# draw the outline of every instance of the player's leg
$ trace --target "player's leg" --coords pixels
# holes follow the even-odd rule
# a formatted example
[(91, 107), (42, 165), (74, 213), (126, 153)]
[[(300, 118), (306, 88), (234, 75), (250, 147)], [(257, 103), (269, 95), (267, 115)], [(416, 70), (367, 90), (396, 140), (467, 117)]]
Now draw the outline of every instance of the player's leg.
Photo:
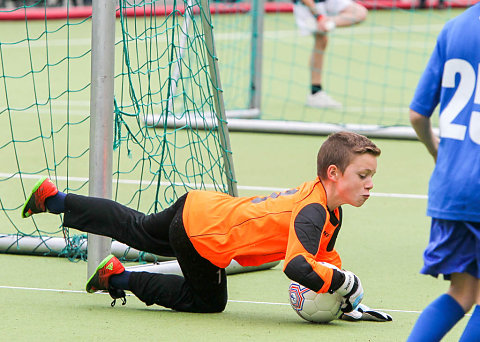
[[(310, 71), (311, 91), (307, 98), (307, 105), (312, 107), (323, 108), (341, 108), (341, 104), (335, 100), (324, 90), (323, 77), (325, 54), (328, 42), (328, 37), (327, 32), (320, 29), (317, 20), (306, 6), (299, 4), (294, 6), (294, 12), (297, 24), (302, 34), (312, 34), (314, 39), (314, 44), (310, 58)], [(327, 15), (332, 15), (338, 12), (327, 13), (326, 2), (320, 2), (315, 4), (317, 13), (327, 18)], [(338, 11), (344, 8), (338, 6)]]
[(116, 299), (122, 299), (123, 304), (127, 303), (125, 297), (126, 297), (125, 290), (131, 290), (137, 297), (148, 305), (151, 305), (156, 303), (171, 308), (175, 308), (178, 303), (190, 303), (190, 292), (184, 290), (184, 278), (176, 275), (169, 275), (144, 272), (133, 272), (125, 270), (125, 268), (115, 256), (109, 255), (99, 264), (96, 270), (88, 280), (86, 286), (86, 291), (90, 293), (103, 290), (108, 292), (114, 300), (111, 306), (115, 305)]
[(422, 312), (415, 324), (406, 342), (429, 342), (440, 341), (445, 334), (464, 316), (464, 311), (457, 301), (447, 294), (443, 294), (427, 306)]
[(477, 285), (477, 279), (466, 273), (453, 273), (451, 276), (451, 284), (447, 293), (440, 296), (423, 310), (409, 336), (408, 342), (420, 341), (425, 342), (429, 342), (440, 341), (457, 322), (464, 317), (464, 315), (471, 307), (475, 300)]
[(215, 266), (208, 260), (202, 257), (196, 250), (188, 237), (183, 224), (182, 215), (177, 214), (174, 219), (171, 229), (170, 234), (171, 243), (185, 279), (185, 286), (192, 290), (194, 302), (194, 307), (197, 311), (208, 312), (220, 312), (224, 310), (227, 303), (228, 296), (227, 291), (227, 279), (225, 269)]
[[(215, 266), (200, 256), (191, 243), (185, 231), (182, 217), (184, 202), (181, 197), (174, 206), (175, 212), (169, 226), (169, 238), (171, 246), (185, 276), (144, 272), (127, 272), (114, 256), (107, 257), (99, 266), (94, 274), (87, 283), (87, 291), (91, 292), (108, 289), (113, 298), (120, 298), (125, 296), (123, 290), (129, 290), (148, 305), (156, 304), (179, 311), (196, 312), (219, 312), (224, 310), (227, 300), (226, 277), (225, 270)], [(125, 217), (124, 208), (108, 205), (107, 214), (117, 214), (124, 219), (130, 219)], [(120, 213), (108, 211), (116, 208)], [(158, 214), (154, 221), (158, 223)], [(76, 199), (84, 200), (83, 196)], [(90, 220), (85, 223), (90, 226)]]
[(325, 33), (317, 32), (313, 34), (314, 38), (314, 46), (311, 55), (310, 61), (311, 83), (311, 92), (307, 98), (307, 105), (312, 107), (323, 108), (342, 108), (342, 104), (335, 100), (324, 90), (322, 77), (324, 65), (325, 53), (328, 42), (328, 37)]
[[(309, 67), (310, 73), (310, 93), (307, 97), (307, 105), (317, 107), (325, 107), (320, 99), (315, 102), (315, 94), (316, 94), (322, 91), (322, 74), (324, 54), (328, 40), (327, 36), (325, 34), (318, 31), (318, 24), (316, 19), (307, 7), (300, 0), (294, 4), (293, 11), (295, 19), (299, 31), (303, 36), (310, 35), (314, 36), (314, 45), (310, 57)], [(324, 4), (317, 4), (316, 8), (319, 14), (325, 14)]]
[[(315, 44), (312, 56), (311, 67), (312, 93), (307, 100), (307, 104), (314, 107), (337, 108), (341, 108), (342, 105), (327, 94), (322, 88), (322, 74), (326, 49), (328, 40), (327, 36), (327, 32), (314, 32)], [(365, 20), (367, 16), (367, 9), (360, 4), (349, 0), (328, 0), (323, 3), (317, 4), (317, 9), (324, 17), (321, 22), (333, 22), (335, 27), (342, 27), (357, 24)]]
[(335, 22), (335, 27), (343, 27), (355, 25), (365, 21), (367, 17), (368, 11), (364, 6), (356, 2), (351, 2), (347, 3), (343, 0), (338, 2), (327, 3), (327, 8), (328, 12), (337, 13), (330, 18)]
[(217, 267), (199, 255), (188, 238), (183, 223), (181, 211), (178, 211), (172, 222), (170, 232), (171, 243), (184, 276), (157, 274), (142, 272), (131, 272), (129, 282), (129, 290), (148, 305), (156, 304), (179, 311), (196, 312), (222, 312), (227, 304), (227, 283), (225, 270)]
[(44, 177), (36, 183), (22, 210), (22, 216), (26, 217), (43, 212), (64, 213), (64, 225), (78, 230), (111, 237), (132, 247), (148, 252), (165, 256), (173, 256), (173, 251), (170, 246), (169, 239), (169, 232), (170, 224), (179, 207), (185, 202), (186, 195), (179, 198), (175, 204), (159, 213), (146, 215), (111, 200), (63, 193), (58, 191), (56, 187), (48, 178)]
[(476, 341), (480, 341), (480, 223), (471, 223), (468, 225), (470, 229), (476, 238), (476, 252), (477, 250), (476, 269), (471, 271), (471, 273), (476, 275), (475, 278), (476, 287), (474, 292), (472, 288), (472, 293), (475, 293), (475, 305), (474, 309), (460, 340), (462, 342)]
[[(143, 272), (127, 272), (114, 256), (107, 257), (99, 266), (87, 283), (87, 291), (108, 290), (112, 293), (122, 293), (111, 297), (118, 298), (124, 296), (123, 291), (116, 290), (129, 290), (148, 305), (157, 304), (180, 311), (199, 312), (219, 312), (224, 310), (227, 300), (226, 271), (215, 266), (198, 254), (191, 243), (185, 231), (182, 218), (183, 208), (187, 195), (182, 196), (172, 206), (157, 214), (146, 215), (111, 200), (77, 195), (69, 194), (55, 200), (62, 201), (60, 207), (64, 207), (64, 225), (84, 231), (111, 237), (140, 250), (162, 255), (176, 256), (185, 276), (158, 274)], [(58, 191), (51, 181), (44, 179), (36, 184), (22, 211), (22, 216), (28, 217), (34, 214), (47, 211), (46, 200), (58, 195)]]
[(477, 279), (473, 276), (477, 269), (476, 262), (477, 246), (476, 239), (467, 222), (432, 219), (430, 241), (424, 253), (424, 266), (420, 273), (436, 276), (443, 274), (445, 278), (451, 280), (451, 285), (447, 293), (443, 294), (425, 308), (420, 315), (411, 332), (408, 341), (439, 341), (464, 315), (474, 302), (476, 298)]
[[(451, 283), (448, 292), (441, 296), (424, 309), (411, 333), (408, 341), (440, 341), (443, 336), (464, 316), (464, 313), (469, 311), (474, 303), (478, 301), (478, 294), (479, 282), (477, 278), (467, 273), (453, 273), (451, 276)], [(461, 341), (478, 341), (480, 336), (480, 310), (478, 304), (465, 330)]]
[(480, 341), (480, 280), (476, 279), (476, 304), (469, 320), (459, 341), (460, 342), (467, 342)]
[[(322, 74), (324, 62), (324, 58), (325, 52), (328, 42), (328, 35), (320, 33), (314, 33), (314, 46), (312, 51), (310, 63), (311, 73), (311, 81), (312, 87), (316, 85), (321, 86), (322, 83)], [(316, 93), (313, 91), (316, 90), (312, 88), (312, 93)], [(319, 90), (322, 90), (321, 87)]]
[(139, 250), (163, 256), (174, 256), (169, 239), (169, 228), (172, 220), (178, 209), (185, 202), (186, 194), (178, 199), (175, 204), (158, 213), (147, 215), (110, 200), (106, 199), (90, 197), (72, 194), (68, 194), (65, 199), (64, 226), (95, 234), (111, 237), (119, 241)]
[(477, 299), (478, 282), (477, 278), (467, 273), (452, 273), (450, 281), (450, 286), (447, 292), (452, 298), (456, 300), (463, 309), (464, 312), (468, 312), (475, 303)]

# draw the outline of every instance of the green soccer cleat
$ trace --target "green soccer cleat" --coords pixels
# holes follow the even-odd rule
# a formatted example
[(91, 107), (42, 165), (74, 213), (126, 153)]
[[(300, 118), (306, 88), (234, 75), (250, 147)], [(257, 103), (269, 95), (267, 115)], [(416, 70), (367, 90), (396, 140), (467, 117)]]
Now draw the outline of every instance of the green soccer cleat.
[(43, 177), (36, 183), (30, 195), (25, 202), (22, 209), (22, 217), (27, 218), (35, 214), (44, 212), (48, 211), (45, 205), (45, 200), (49, 197), (56, 195), (58, 192), (58, 190), (54, 183), (47, 177)]
[(112, 275), (119, 274), (125, 271), (124, 267), (118, 259), (113, 255), (109, 255), (100, 263), (95, 272), (88, 281), (86, 285), (86, 290), (88, 293), (92, 293), (103, 290), (109, 290), (109, 280)]

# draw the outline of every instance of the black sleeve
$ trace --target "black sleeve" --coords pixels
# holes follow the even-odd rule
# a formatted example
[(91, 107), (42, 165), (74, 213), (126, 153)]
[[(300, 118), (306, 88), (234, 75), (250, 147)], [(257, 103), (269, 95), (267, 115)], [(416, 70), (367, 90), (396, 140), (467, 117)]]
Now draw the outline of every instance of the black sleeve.
[[(318, 203), (311, 203), (302, 208), (294, 220), (294, 226), (296, 237), (304, 249), (313, 256), (317, 254), (323, 230), (326, 220), (326, 211), (324, 207)], [(312, 267), (302, 255), (298, 255), (288, 262), (285, 268), (285, 273), (290, 279), (299, 283), (314, 291), (319, 291), (323, 286), (325, 281), (314, 271)]]
[(313, 255), (317, 254), (320, 243), (322, 231), (326, 221), (326, 211), (324, 207), (318, 203), (311, 203), (301, 209), (295, 219), (294, 224), (295, 232), (298, 240), (307, 252)]
[(299, 283), (304, 286), (316, 292), (318, 292), (322, 288), (324, 284), (324, 280), (312, 269), (311, 265), (307, 262), (303, 256), (299, 255), (291, 260), (287, 265), (284, 271), (288, 278)]
[(333, 293), (334, 292), (344, 283), (345, 279), (345, 275), (341, 272), (335, 269), (334, 269), (331, 283), (330, 287), (328, 290), (329, 293)]

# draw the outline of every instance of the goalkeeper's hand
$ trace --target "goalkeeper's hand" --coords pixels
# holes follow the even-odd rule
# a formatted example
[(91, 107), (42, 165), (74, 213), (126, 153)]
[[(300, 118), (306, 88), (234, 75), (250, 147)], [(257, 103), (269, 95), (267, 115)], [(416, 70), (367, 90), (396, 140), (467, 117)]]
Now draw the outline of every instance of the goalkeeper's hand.
[(344, 313), (354, 311), (363, 299), (364, 291), (360, 279), (356, 275), (349, 271), (343, 270), (339, 271), (344, 275), (345, 279), (338, 289), (335, 291), (343, 297), (344, 297), (344, 304), (342, 304), (341, 309)]
[(341, 320), (352, 321), (371, 321), (382, 322), (393, 321), (392, 316), (381, 311), (372, 309), (367, 306), (363, 304), (359, 304), (359, 305), (356, 309), (352, 311), (347, 313), (343, 313), (340, 317)]

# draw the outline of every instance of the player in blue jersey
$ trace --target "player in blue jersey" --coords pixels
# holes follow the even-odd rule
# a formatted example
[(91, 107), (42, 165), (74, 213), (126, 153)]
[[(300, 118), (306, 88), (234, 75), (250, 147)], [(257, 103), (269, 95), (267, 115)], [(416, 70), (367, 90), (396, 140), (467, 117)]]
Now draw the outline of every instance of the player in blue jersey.
[(294, 4), (293, 10), (297, 25), (301, 34), (305, 35), (312, 34), (314, 38), (314, 46), (312, 51), (310, 63), (311, 80), (311, 92), (307, 98), (307, 105), (312, 107), (323, 108), (342, 108), (341, 104), (328, 95), (323, 87), (322, 80), (322, 71), (324, 63), (324, 56), (328, 41), (328, 32), (333, 30), (336, 27), (341, 27), (350, 26), (361, 22), (365, 20), (367, 16), (367, 9), (362, 5), (352, 0), (293, 0)]
[[(436, 46), (421, 78), (410, 106), (410, 120), (421, 142), (423, 142), (437, 163), (430, 180), (427, 215), (432, 217), (430, 239), (429, 243), (424, 253), (424, 265), (420, 273), (436, 276), (442, 274), (450, 283), (449, 289), (424, 309), (411, 332), (408, 341), (438, 341), (475, 305), (472, 315), (459, 341), (480, 341), (480, 124), (480, 4), (476, 4), (446, 24), (438, 37)], [(430, 120), (431, 115), (438, 104), (440, 104), (440, 114), (439, 119), (440, 133), (438, 138), (433, 132)]]

